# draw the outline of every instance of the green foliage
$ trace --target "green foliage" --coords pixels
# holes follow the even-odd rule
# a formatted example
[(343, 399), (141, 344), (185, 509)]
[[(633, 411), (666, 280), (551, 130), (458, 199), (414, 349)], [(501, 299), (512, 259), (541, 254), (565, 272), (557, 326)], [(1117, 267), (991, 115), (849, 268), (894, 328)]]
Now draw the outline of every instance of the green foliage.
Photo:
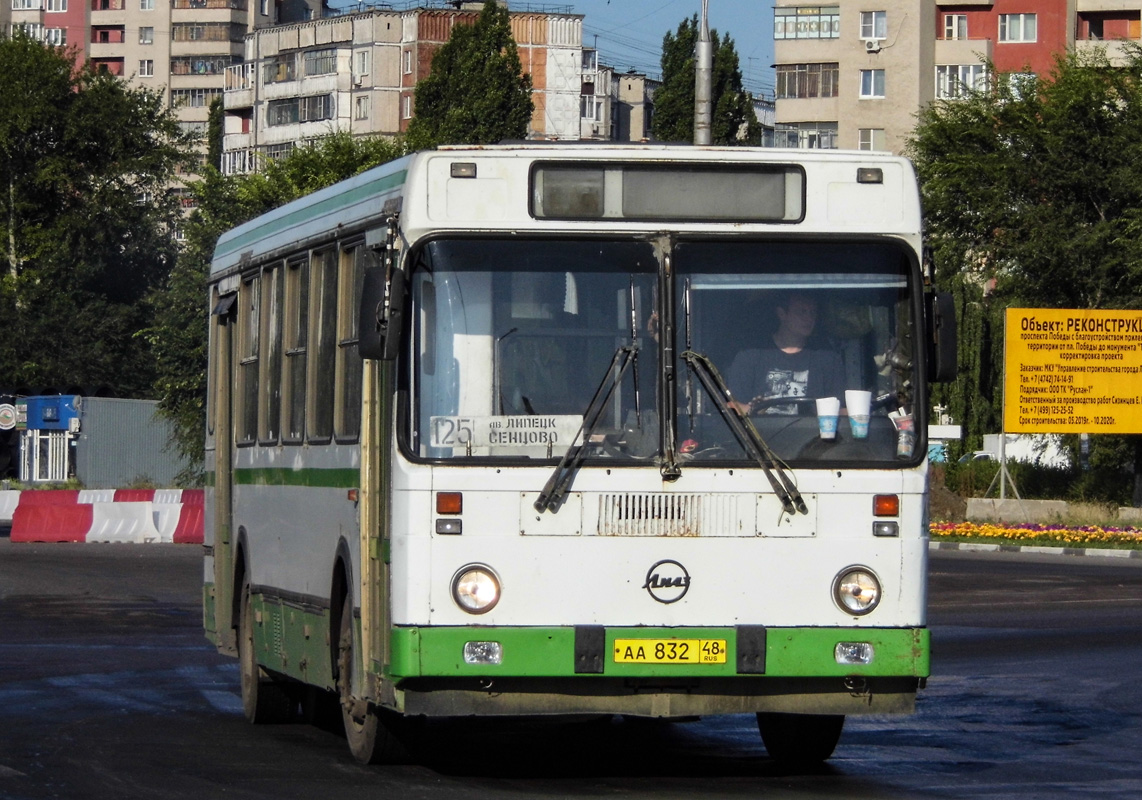
[[(921, 181), (928, 240), (933, 249), (940, 286), (955, 293), (960, 328), (960, 381), (935, 390), (934, 401), (944, 404), (964, 426), (968, 447), (976, 446), (982, 434), (999, 431), (1002, 403), (1003, 312), (1008, 307), (1081, 308), (1138, 308), (1142, 302), (1142, 93), (1142, 48), (1126, 41), (1125, 65), (1112, 67), (1103, 51), (1070, 52), (1059, 56), (1051, 75), (1030, 80), (1006, 75), (994, 76), (992, 87), (956, 100), (937, 101), (923, 110), (908, 147)], [(1096, 436), (1093, 450), (1106, 450), (1116, 476), (1141, 467), (1133, 447), (1119, 448)], [(1094, 492), (1109, 476), (1087, 479), (1091, 472), (1073, 476)]]
[(76, 69), (70, 55), (18, 33), (0, 42), (0, 176), (0, 222), (3, 226), (4, 269), (0, 281), (0, 308), (7, 334), (0, 348), (0, 372), (9, 386), (31, 389), (110, 388), (119, 393), (148, 397), (155, 374), (152, 360), (136, 334), (149, 323), (141, 299), (166, 276), (176, 252), (170, 232), (180, 211), (170, 190), (177, 166), (187, 160), (191, 138), (182, 132), (160, 92), (133, 88), (109, 73)]
[(424, 149), (443, 144), (486, 144), (527, 137), (534, 106), (531, 96), (531, 77), (523, 72), (516, 44), (511, 35), (509, 9), (487, 0), (474, 25), (456, 24), (450, 38), (434, 55), (430, 74), (418, 83), (415, 90), (415, 114), (406, 133), (411, 149)]
[[(664, 35), (661, 61), (663, 80), (662, 85), (655, 93), (655, 112), (652, 122), (652, 133), (658, 141), (679, 142), (693, 142), (695, 102), (695, 53), (699, 32), (699, 21), (696, 15), (680, 23), (676, 33), (668, 32)], [(716, 145), (759, 144), (761, 131), (754, 114), (751, 95), (743, 89), (739, 58), (733, 40), (728, 36), (721, 38), (715, 30), (710, 33), (713, 53), (711, 141)]]
[[(165, 285), (149, 299), (157, 321), (145, 334), (160, 374), (154, 386), (160, 399), (160, 411), (175, 425), (175, 449), (192, 464), (192, 471), (201, 471), (205, 423), (208, 302), (205, 289), (215, 242), (224, 231), (285, 203), (403, 155), (403, 142), (379, 138), (356, 139), (344, 131), (297, 150), (284, 160), (266, 163), (263, 173), (227, 177), (208, 167), (200, 182), (190, 187), (199, 204), (185, 225), (186, 245)], [(188, 482), (186, 474), (179, 481)]]

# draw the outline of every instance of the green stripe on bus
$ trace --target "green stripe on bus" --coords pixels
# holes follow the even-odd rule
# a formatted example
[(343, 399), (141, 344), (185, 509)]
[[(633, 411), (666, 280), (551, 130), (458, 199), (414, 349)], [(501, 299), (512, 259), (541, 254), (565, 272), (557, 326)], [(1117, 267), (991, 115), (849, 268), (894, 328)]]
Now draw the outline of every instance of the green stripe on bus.
[[(571, 677), (575, 675), (575, 628), (449, 627), (401, 627), (392, 630), (391, 678), (467, 676)], [(929, 633), (927, 629), (817, 628), (768, 628), (767, 633), (765, 676), (778, 677), (912, 676), (925, 678), (929, 673)], [(603, 677), (737, 677), (735, 628), (639, 628), (607, 628)], [(726, 640), (728, 652), (725, 664), (691, 665), (669, 664), (615, 664), (614, 645), (616, 639), (665, 639)], [(463, 658), (464, 643), (472, 641), (494, 641), (502, 645), (503, 659), (500, 665), (466, 664)], [(834, 651), (838, 642), (863, 642), (871, 644), (876, 654), (869, 665), (837, 664)]]
[(338, 194), (324, 201), (305, 207), (253, 229), (245, 234), (226, 242), (227, 250), (216, 252), (215, 259), (222, 258), (246, 247), (253, 243), (277, 232), (282, 229), (291, 227), (307, 219), (351, 205), (374, 194), (386, 192), (403, 184), (407, 177), (407, 170), (401, 170), (363, 185), (351, 191)]
[(360, 481), (360, 472), (356, 469), (301, 469), (277, 468), (247, 468), (234, 470), (233, 481), (236, 485), (259, 486), (295, 486), (317, 488), (358, 488)]

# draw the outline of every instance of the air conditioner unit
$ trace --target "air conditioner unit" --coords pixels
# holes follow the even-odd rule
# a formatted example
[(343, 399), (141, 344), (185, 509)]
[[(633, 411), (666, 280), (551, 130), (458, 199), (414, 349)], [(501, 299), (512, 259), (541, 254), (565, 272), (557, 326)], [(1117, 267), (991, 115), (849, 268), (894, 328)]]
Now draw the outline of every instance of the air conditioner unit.
[(866, 52), (873, 53), (881, 52), (881, 43), (879, 40), (871, 39), (864, 42)]
[(356, 86), (362, 86), (364, 82), (364, 76), (360, 75), (355, 75), (353, 78), (353, 84)]

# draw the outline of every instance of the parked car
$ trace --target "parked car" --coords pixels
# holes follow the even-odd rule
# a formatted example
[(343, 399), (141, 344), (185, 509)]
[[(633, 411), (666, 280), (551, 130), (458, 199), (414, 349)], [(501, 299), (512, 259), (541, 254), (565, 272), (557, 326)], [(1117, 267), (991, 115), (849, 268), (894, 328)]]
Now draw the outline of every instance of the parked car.
[(962, 464), (970, 462), (983, 461), (996, 461), (997, 457), (993, 453), (986, 451), (976, 451), (963, 455), (958, 461), (958, 463)]

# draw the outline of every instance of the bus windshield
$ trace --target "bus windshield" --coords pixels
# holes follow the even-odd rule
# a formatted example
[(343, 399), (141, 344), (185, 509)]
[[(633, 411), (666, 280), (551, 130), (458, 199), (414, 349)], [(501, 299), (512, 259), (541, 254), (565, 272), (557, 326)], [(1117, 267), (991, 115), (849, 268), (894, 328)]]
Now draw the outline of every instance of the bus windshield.
[(431, 241), (416, 255), (412, 277), (413, 321), (413, 379), (412, 451), (424, 459), (490, 458), (559, 459), (576, 438), (596, 391), (612, 389), (611, 367), (620, 348), (633, 347), (635, 355), (610, 394), (588, 437), (591, 452), (617, 459), (646, 459), (658, 454), (660, 438), (654, 388), (660, 364), (657, 348), (647, 332), (659, 269), (653, 246), (647, 242), (583, 240), (537, 242), (469, 239)]
[[(434, 239), (413, 255), (410, 453), (425, 459), (560, 459), (574, 442), (585, 447), (581, 457), (636, 462), (662, 458), (661, 420), (669, 413), (675, 424), (675, 463), (699, 467), (754, 460), (725, 420), (726, 404), (715, 403), (683, 353), (699, 354), (721, 378), (738, 413), (748, 418), (777, 460), (803, 466), (824, 466), (833, 462), (906, 464), (920, 458), (919, 446), (901, 449), (897, 429), (915, 423), (916, 389), (914, 262), (904, 246), (886, 242), (679, 241), (673, 245), (673, 308), (660, 308), (660, 259), (650, 241), (501, 239)], [(850, 431), (846, 392), (866, 392), (871, 407), (867, 438), (855, 438)], [(841, 410), (835, 439), (819, 436), (816, 398), (836, 397)], [(663, 408), (659, 382), (662, 353), (673, 353), (674, 408)], [(660, 340), (659, 329), (674, 332), (673, 347)], [(594, 398), (607, 400), (583, 423)], [(658, 324), (669, 313), (671, 325)]]
[[(750, 421), (777, 458), (789, 463), (820, 464), (827, 462), (910, 462), (919, 457), (912, 435), (901, 440), (897, 430), (916, 424), (915, 298), (910, 289), (914, 267), (905, 248), (888, 243), (734, 242), (683, 242), (676, 247), (675, 328), (678, 336), (677, 435), (681, 456), (692, 463), (746, 460), (747, 451), (731, 431), (683, 352), (699, 353), (718, 371), (736, 406)], [(867, 437), (854, 438), (848, 415), (846, 392), (867, 392), (870, 408)], [(818, 426), (816, 398), (837, 398), (840, 414), (835, 438), (822, 438)]]

